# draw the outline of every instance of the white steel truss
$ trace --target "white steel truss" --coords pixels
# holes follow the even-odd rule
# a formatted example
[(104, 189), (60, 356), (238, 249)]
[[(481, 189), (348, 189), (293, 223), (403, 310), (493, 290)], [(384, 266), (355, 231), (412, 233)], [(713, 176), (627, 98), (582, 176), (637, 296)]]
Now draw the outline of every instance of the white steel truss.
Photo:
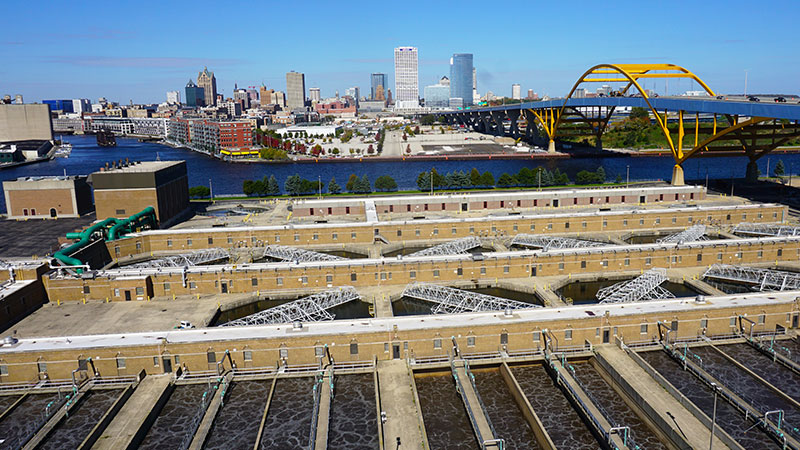
[(264, 248), (262, 258), (268, 257), (286, 261), (297, 262), (335, 261), (348, 259), (342, 257), (331, 255), (324, 253), (308, 250), (296, 247), (277, 245), (269, 245)]
[(337, 289), (318, 293), (265, 310), (221, 325), (225, 327), (232, 326), (243, 326), (277, 324), (298, 322), (315, 322), (335, 319), (328, 309), (360, 298), (358, 292), (352, 286), (345, 286)]
[(172, 255), (140, 263), (125, 266), (125, 268), (149, 268), (172, 267), (188, 267), (226, 260), (231, 256), (226, 250), (218, 248), (212, 248), (186, 253)]
[(800, 290), (800, 273), (790, 272), (770, 269), (720, 264), (714, 264), (706, 270), (703, 277), (723, 281), (742, 283), (758, 287), (759, 291), (772, 290), (776, 291), (793, 290)]
[(733, 229), (733, 233), (738, 234), (756, 236), (800, 236), (800, 226), (796, 226), (773, 224), (740, 223)]
[(540, 305), (531, 304), (453, 288), (426, 283), (413, 283), (404, 288), (403, 295), (412, 298), (437, 304), (432, 309), (433, 314), (446, 314), (466, 312), (493, 311), (504, 311), (508, 309), (538, 308)]
[(448, 255), (465, 253), (474, 248), (480, 247), (481, 243), (480, 239), (473, 236), (463, 238), (450, 241), (412, 253), (406, 256), (431, 256)]
[(677, 243), (692, 242), (705, 239), (706, 226), (702, 224), (698, 224), (677, 233), (659, 239), (655, 242), (662, 243)]
[(610, 244), (599, 242), (562, 237), (544, 236), (525, 234), (517, 234), (512, 240), (510, 245), (517, 245), (521, 246), (541, 248), (546, 251), (552, 249), (584, 248), (606, 246)]
[(660, 268), (654, 268), (631, 280), (627, 280), (601, 289), (597, 292), (596, 297), (601, 304), (612, 303), (622, 303), (670, 298), (675, 298), (673, 294), (660, 286), (663, 282), (667, 280), (666, 273), (666, 269)]

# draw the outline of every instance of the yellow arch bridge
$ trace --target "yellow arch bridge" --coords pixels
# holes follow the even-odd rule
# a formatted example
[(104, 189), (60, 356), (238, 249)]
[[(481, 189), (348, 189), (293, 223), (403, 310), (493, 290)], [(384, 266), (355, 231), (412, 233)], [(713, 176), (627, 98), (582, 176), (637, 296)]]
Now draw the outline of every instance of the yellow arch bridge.
[[(597, 147), (602, 147), (602, 139), (617, 108), (642, 107), (650, 112), (650, 120), (659, 127), (675, 160), (671, 184), (679, 185), (684, 183), (682, 162), (701, 153), (740, 153), (748, 157), (747, 178), (753, 181), (758, 175), (756, 161), (769, 152), (800, 136), (800, 106), (795, 104), (733, 100), (720, 97), (699, 77), (685, 68), (670, 64), (600, 64), (589, 69), (580, 77), (565, 98), (484, 108), (476, 108), (438, 113), (449, 123), (465, 125), (481, 132), (531, 140), (537, 137), (548, 139), (548, 151), (555, 152), (557, 142), (567, 138), (594, 136)], [(688, 79), (697, 83), (708, 95), (695, 97), (659, 97), (648, 93), (640, 84), (651, 79)], [(613, 84), (620, 87), (604, 96), (585, 98), (581, 86), (587, 83)]]

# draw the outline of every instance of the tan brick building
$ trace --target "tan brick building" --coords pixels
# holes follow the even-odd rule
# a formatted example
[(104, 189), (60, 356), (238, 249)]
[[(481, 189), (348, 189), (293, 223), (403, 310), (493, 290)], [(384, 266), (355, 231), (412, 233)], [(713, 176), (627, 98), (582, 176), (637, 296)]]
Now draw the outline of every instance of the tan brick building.
[(189, 207), (188, 184), (186, 165), (184, 161), (152, 161), (131, 163), (93, 173), (91, 179), (95, 193), (95, 199), (98, 221), (109, 217), (126, 218), (150, 206), (155, 208), (158, 221), (162, 225), (167, 224), (185, 212)]
[(93, 206), (91, 189), (87, 183), (86, 177), (80, 176), (70, 176), (66, 177), (36, 177), (20, 178), (16, 180), (3, 182), (3, 187), (8, 217), (13, 219), (34, 218), (78, 217), (92, 211)]

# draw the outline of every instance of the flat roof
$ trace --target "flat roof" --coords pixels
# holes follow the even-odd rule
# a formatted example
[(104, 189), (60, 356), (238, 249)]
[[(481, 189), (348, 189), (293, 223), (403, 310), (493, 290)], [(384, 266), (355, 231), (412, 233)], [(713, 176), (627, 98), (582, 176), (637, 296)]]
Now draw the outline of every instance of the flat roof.
[(794, 302), (800, 291), (751, 293), (705, 298), (705, 303), (698, 303), (692, 298), (685, 298), (627, 303), (582, 305), (524, 309), (514, 310), (512, 317), (506, 317), (503, 311), (453, 314), (343, 320), (303, 323), (302, 331), (294, 330), (291, 324), (231, 327), (213, 327), (197, 329), (167, 330), (160, 332), (151, 332), (41, 338), (24, 338), (12, 346), (0, 346), (0, 355), (20, 353), (139, 346), (151, 345), (155, 346), (165, 342), (175, 344), (279, 338), (318, 336), (341, 336), (345, 334), (368, 333), (392, 333), (396, 331), (409, 331), (460, 327), (520, 324), (551, 321), (576, 320), (602, 316), (617, 317), (644, 314), (668, 314), (690, 310), (706, 310), (736, 307), (753, 307)]
[[(143, 161), (129, 162), (127, 166), (119, 167), (116, 168), (110, 167), (109, 168), (95, 173), (129, 173), (152, 172), (158, 171), (167, 168), (186, 162), (182, 160), (177, 161)], [(109, 161), (110, 164), (116, 161)]]

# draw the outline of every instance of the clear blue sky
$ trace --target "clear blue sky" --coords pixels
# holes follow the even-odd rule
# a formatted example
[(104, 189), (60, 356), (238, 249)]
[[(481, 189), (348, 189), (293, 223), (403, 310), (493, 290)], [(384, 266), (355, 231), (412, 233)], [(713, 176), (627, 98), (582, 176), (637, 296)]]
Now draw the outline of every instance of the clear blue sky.
[[(416, 2), (366, 1), (217, 2), (195, 1), (30, 1), (3, 1), (0, 10), (4, 21), (0, 29), (0, 95), (22, 93), (28, 102), (51, 98), (106, 98), (121, 102), (162, 102), (168, 90), (181, 90), (206, 65), (216, 73), (218, 89), (231, 96), (235, 81), (241, 86), (262, 84), (284, 91), (286, 71), (294, 70), (306, 73), (306, 87), (320, 87), (325, 97), (355, 85), (368, 94), (370, 72), (387, 72), (393, 85), (393, 47), (406, 45), (419, 47), (421, 88), (449, 74), (448, 59), (453, 52), (472, 52), (478, 72), (478, 91), (510, 96), (512, 82), (522, 84), (523, 94), (529, 89), (553, 96), (565, 94), (584, 69), (601, 62), (668, 62), (690, 68), (719, 93), (742, 93), (747, 69), (749, 93), (800, 93), (800, 2), (795, 1), (575, 1), (461, 2), (437, 1)], [(672, 94), (693, 88), (684, 80), (681, 85), (669, 85)], [(648, 85), (663, 93), (665, 87)]]

